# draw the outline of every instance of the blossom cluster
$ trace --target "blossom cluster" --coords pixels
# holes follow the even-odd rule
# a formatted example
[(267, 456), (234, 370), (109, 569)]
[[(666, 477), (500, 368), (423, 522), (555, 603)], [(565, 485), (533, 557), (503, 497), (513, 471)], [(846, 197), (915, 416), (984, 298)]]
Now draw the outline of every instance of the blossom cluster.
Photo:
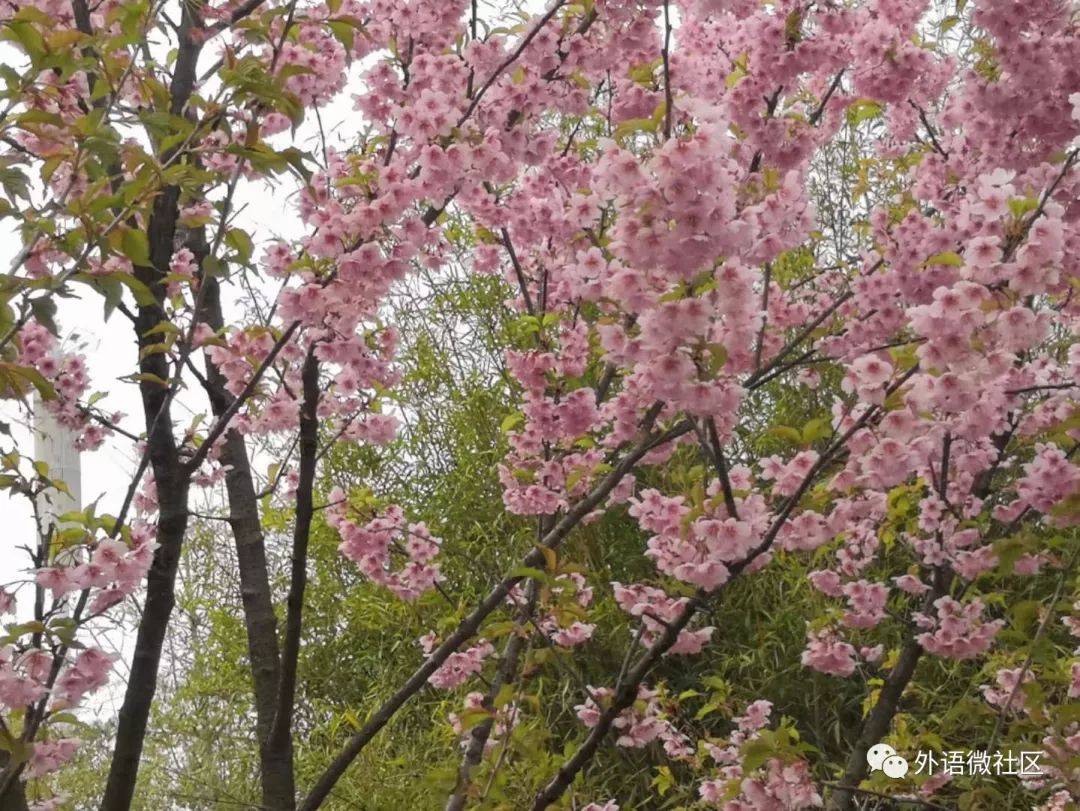
[[(713, 761), (720, 766), (720, 777), (703, 781), (698, 788), (701, 800), (714, 805), (722, 805), (725, 811), (780, 811), (820, 807), (823, 802), (814, 783), (807, 762), (798, 759), (787, 762), (777, 757), (769, 758), (763, 766), (748, 773), (742, 765), (741, 746), (758, 738), (770, 722), (773, 707), (769, 701), (757, 700), (747, 706), (743, 715), (733, 718), (734, 729), (723, 746), (709, 742), (705, 747)], [(728, 800), (728, 787), (733, 782), (739, 787), (736, 798)]]
[[(357, 563), (362, 573), (369, 579), (389, 589), (402, 599), (413, 601), (436, 586), (441, 578), (438, 562), (434, 561), (439, 552), (439, 543), (422, 522), (407, 523), (402, 510), (396, 506), (390, 506), (377, 517), (360, 526), (348, 517), (348, 501), (341, 490), (335, 490), (331, 495), (331, 505), (327, 511), (327, 524), (339, 532), (343, 540), (338, 548), (344, 556)], [(403, 560), (399, 565), (395, 558)]]
[[(664, 696), (660, 691), (642, 685), (638, 688), (637, 700), (632, 707), (620, 712), (612, 724), (617, 732), (616, 745), (631, 748), (641, 748), (657, 740), (661, 741), (665, 752), (671, 757), (691, 755), (693, 750), (687, 737), (677, 729), (670, 719), (665, 716), (661, 702)], [(598, 723), (604, 710), (602, 702), (614, 692), (607, 688), (594, 688), (589, 686), (589, 696), (584, 703), (575, 707), (576, 713), (586, 727), (593, 727)]]

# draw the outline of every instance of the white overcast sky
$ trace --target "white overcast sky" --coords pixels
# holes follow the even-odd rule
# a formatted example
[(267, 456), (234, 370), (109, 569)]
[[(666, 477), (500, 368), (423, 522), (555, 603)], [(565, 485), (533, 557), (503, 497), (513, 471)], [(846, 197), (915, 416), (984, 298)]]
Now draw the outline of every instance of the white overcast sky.
[[(104, 391), (109, 395), (96, 405), (107, 412), (120, 411), (127, 415), (121, 425), (135, 435), (145, 431), (137, 385), (118, 380), (134, 371), (138, 352), (133, 326), (121, 313), (114, 313), (108, 322), (103, 322), (103, 300), (83, 284), (70, 287), (76, 298), (58, 300), (57, 322), (65, 348), (76, 348), (86, 356), (94, 391)], [(295, 211), (296, 180), (284, 174), (275, 189), (262, 182), (242, 182), (236, 192), (237, 224), (254, 236), (256, 260), (261, 254), (261, 247), (273, 238), (296, 239), (306, 233)], [(132, 441), (114, 434), (98, 450), (80, 454), (82, 505), (98, 501), (98, 512), (117, 515), (138, 462)], [(0, 494), (0, 585), (26, 579), (31, 562), (23, 546), (36, 546), (32, 509), (25, 499)], [(344, 145), (354, 139), (357, 127), (350, 94), (344, 93), (320, 112), (329, 145)], [(10, 423), (21, 453), (31, 455), (34, 448), (31, 427), (20, 410), (11, 401), (0, 401), (0, 420)], [(22, 245), (10, 219), (0, 221), (0, 272), (6, 272)], [(195, 409), (207, 411), (205, 395), (199, 389), (180, 396), (173, 414), (177, 424), (187, 424)], [(310, 114), (298, 133), (298, 146), (318, 156), (316, 118)], [(107, 714), (117, 710), (122, 693), (113, 688), (98, 697), (100, 713)], [(25, 587), (19, 593), (19, 620), (32, 617), (32, 592)], [(0, 59), (19, 67), (19, 55), (0, 43)], [(127, 651), (129, 639), (117, 639), (114, 632), (105, 643)], [(214, 61), (214, 48), (202, 55), (201, 71)], [(0, 436), (0, 448), (10, 449), (10, 439)], [(117, 664), (119, 674), (127, 673), (126, 660)], [(287, 133), (270, 141), (280, 145)], [(354, 76), (363, 68), (354, 64), (351, 72)]]
[[(127, 415), (121, 426), (135, 435), (145, 431), (137, 385), (118, 381), (135, 370), (137, 347), (133, 329), (123, 314), (115, 313), (105, 324), (102, 299), (83, 285), (72, 285), (75, 298), (58, 300), (57, 321), (65, 346), (79, 349), (87, 358), (93, 391), (104, 391), (109, 395), (97, 405), (107, 412), (120, 411)], [(254, 236), (256, 260), (261, 256), (263, 246), (276, 237), (294, 241), (306, 233), (295, 212), (296, 181), (289, 175), (283, 175), (274, 189), (261, 182), (242, 182), (235, 197), (236, 209), (242, 209), (234, 222)], [(131, 442), (118, 434), (106, 440), (101, 449), (81, 454), (81, 488), (83, 505), (98, 501), (98, 513), (117, 514), (138, 461)], [(23, 499), (11, 499), (0, 493), (0, 585), (27, 578), (31, 562), (21, 546), (36, 546), (32, 509)], [(353, 144), (362, 123), (353, 108), (351, 81), (334, 102), (319, 111), (329, 147)], [(113, 631), (102, 643), (126, 653), (116, 665), (120, 678), (93, 699), (93, 707), (100, 716), (114, 714), (119, 707), (133, 635), (120, 639)], [(33, 450), (32, 429), (11, 402), (0, 401), (0, 419), (11, 424), (20, 452), (29, 456)], [(0, 220), (0, 272), (5, 272), (22, 246), (11, 220)], [(186, 424), (194, 410), (207, 411), (204, 393), (197, 390), (179, 397), (173, 414), (177, 424)], [(546, 0), (526, 0), (517, 3), (481, 0), (482, 14), (502, 17), (512, 5), (534, 14), (543, 11)], [(302, 149), (321, 156), (316, 118), (310, 110), (295, 143)], [(23, 70), (22, 55), (0, 42), (0, 62)], [(217, 60), (222, 37), (201, 54), (199, 75)], [(29, 618), (32, 605), (31, 591), (20, 591), (19, 619)], [(368, 60), (352, 65), (349, 76), (356, 78), (368, 64)], [(270, 139), (271, 145), (286, 146), (288, 133)], [(254, 459), (255, 470), (266, 469), (266, 460)], [(0, 436), (0, 448), (10, 448), (10, 440)]]

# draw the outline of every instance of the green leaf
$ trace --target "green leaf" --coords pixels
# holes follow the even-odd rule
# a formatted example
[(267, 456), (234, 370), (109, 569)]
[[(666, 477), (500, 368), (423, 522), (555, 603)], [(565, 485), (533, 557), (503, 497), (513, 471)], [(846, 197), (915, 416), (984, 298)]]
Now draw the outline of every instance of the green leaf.
[(519, 412), (513, 412), (504, 417), (500, 425), (500, 431), (505, 435), (523, 423), (525, 418), (523, 413)]
[(1015, 563), (1028, 549), (1028, 544), (1022, 536), (1014, 536), (997, 541), (993, 544), (994, 552), (998, 559), (997, 574), (1001, 576), (1012, 575)]
[(7, 303), (7, 299), (0, 302), (0, 339), (3, 339), (14, 328), (16, 321), (15, 313), (11, 306)]
[(1080, 722), (1080, 703), (1069, 703), (1053, 708), (1051, 712), (1057, 723), (1063, 726), (1069, 724)]
[(66, 724), (81, 727), (92, 731), (93, 727), (80, 719), (73, 713), (69, 711), (59, 711), (52, 713), (49, 717), (49, 724)]
[(550, 583), (554, 582), (554, 578), (548, 573), (542, 570), (533, 567), (519, 566), (511, 570), (509, 574), (510, 577), (534, 579), (544, 583)]
[(565, 489), (568, 493), (572, 491), (578, 482), (580, 482), (586, 471), (581, 468), (577, 468), (568, 475), (565, 482)]
[(351, 24), (340, 18), (335, 20), (329, 20), (327, 24), (336, 39), (340, 42), (347, 52), (352, 52), (355, 39), (355, 27)]
[(617, 125), (613, 133), (613, 137), (617, 140), (622, 140), (641, 132), (656, 133), (659, 128), (659, 122), (652, 118), (632, 118), (624, 121)]
[(214, 256), (206, 256), (202, 262), (202, 269), (205, 275), (209, 277), (216, 278), (224, 276), (227, 269), (226, 263)]
[(297, 64), (287, 64), (279, 69), (276, 75), (279, 81), (283, 81), (293, 76), (300, 75), (311, 75), (317, 73), (312, 67)]
[(467, 731), (492, 717), (492, 713), (482, 708), (465, 709), (457, 713), (459, 722), (463, 731)]
[(148, 238), (143, 231), (126, 227), (122, 232), (120, 247), (122, 252), (134, 265), (146, 267), (150, 265), (150, 254)]
[(150, 306), (155, 305), (156, 301), (150, 289), (142, 282), (130, 273), (118, 272), (111, 275), (130, 290), (136, 302), (140, 306)]
[(14, 168), (0, 166), (0, 184), (8, 196), (12, 201), (21, 198), (31, 202), (29, 183), (29, 179), (21, 170)]
[(311, 156), (295, 147), (290, 147), (283, 150), (279, 153), (287, 162), (294, 172), (306, 182), (310, 182), (313, 175), (312, 171), (306, 166), (305, 159), (311, 160)]
[(546, 568), (548, 572), (555, 572), (557, 567), (557, 552), (552, 548), (547, 546), (539, 545), (535, 548), (539, 549), (544, 557)]
[(52, 297), (40, 297), (29, 300), (32, 316), (39, 324), (43, 326), (54, 336), (59, 336), (59, 331), (54, 319), (57, 311), (57, 306)]
[(31, 386), (36, 389), (42, 400), (53, 400), (56, 396), (55, 390), (50, 382), (35, 368), (7, 362), (0, 362), (0, 398), (11, 396), (22, 398), (28, 393)]
[(172, 347), (174, 341), (165, 341), (147, 345), (141, 348), (138, 356), (140, 360), (153, 355), (167, 353)]
[(504, 707), (511, 702), (514, 696), (514, 688), (509, 684), (504, 683), (500, 688), (493, 701), (493, 706), (497, 709)]
[(484, 627), (484, 636), (488, 639), (496, 639), (504, 637), (514, 632), (517, 626), (512, 620), (505, 620), (491, 623)]
[(654, 74), (656, 70), (663, 62), (662, 56), (650, 62), (630, 67), (627, 74), (630, 79), (636, 83), (643, 86), (650, 86), (653, 84)]
[(144, 333), (144, 337), (150, 337), (159, 334), (166, 334), (176, 336), (182, 335), (182, 329), (172, 321), (164, 320), (149, 329)]
[(103, 294), (103, 319), (107, 322), (123, 298), (122, 286), (118, 279), (114, 278), (115, 274), (94, 278), (91, 284)]
[(673, 776), (670, 768), (666, 766), (659, 766), (657, 769), (657, 775), (653, 780), (651, 785), (655, 787), (659, 796), (664, 797), (674, 784)]
[(747, 742), (741, 747), (742, 761), (743, 768), (746, 773), (750, 772), (765, 764), (774, 754), (773, 747), (761, 737)]
[(126, 379), (136, 382), (146, 382), (155, 383), (164, 387), (168, 387), (169, 383), (158, 375), (151, 373), (139, 373), (128, 376)]
[(344, 719), (355, 729), (358, 730), (362, 729), (363, 725), (358, 717), (352, 709), (346, 709), (343, 714)]
[(252, 256), (254, 248), (252, 240), (250, 236), (245, 230), (238, 228), (232, 228), (227, 231), (225, 237), (225, 241), (227, 245), (235, 250), (237, 260), (242, 264), (247, 264)]
[(810, 420), (803, 426), (802, 433), (802, 441), (806, 444), (810, 444), (818, 440), (829, 436), (832, 432), (830, 422), (824, 418), (815, 418)]
[(882, 114), (884, 109), (881, 104), (875, 101), (867, 99), (860, 99), (853, 102), (848, 106), (846, 114), (848, 123), (852, 126), (856, 126), (864, 121), (870, 120), (878, 117)]
[(1012, 624), (1015, 629), (1021, 632), (1026, 632), (1031, 629), (1040, 611), (1041, 602), (1036, 600), (1024, 600), (1015, 604), (1011, 610), (1012, 620)]
[(934, 255), (930, 257), (923, 262), (923, 266), (941, 265), (957, 267), (961, 267), (965, 264), (963, 258), (957, 253), (950, 251), (946, 251)]
[(12, 636), (17, 637), (32, 633), (40, 633), (45, 631), (45, 625), (39, 621), (29, 621), (24, 623), (5, 626), (5, 630)]
[(958, 24), (961, 20), (960, 16), (951, 15), (944, 18), (939, 25), (939, 29), (941, 33), (945, 33)]
[(14, 738), (5, 730), (0, 730), (0, 749), (9, 753), (9, 765), (13, 764), (17, 765), (28, 761), (32, 753), (32, 745), (24, 741)]
[(87, 539), (87, 533), (84, 527), (69, 527), (58, 532), (53, 542), (58, 548), (62, 549), (81, 544)]
[(803, 14), (800, 7), (788, 14), (785, 20), (785, 38), (786, 42), (793, 45), (799, 42), (802, 38), (801, 25), (802, 27)]
[(803, 434), (797, 429), (789, 426), (781, 425), (772, 427), (768, 430), (768, 434), (786, 439), (796, 444), (802, 444), (803, 440)]
[(743, 54), (741, 65), (737, 59), (734, 68), (725, 78), (725, 84), (728, 89), (732, 88), (748, 75), (746, 67), (746, 58)]
[[(30, 59), (32, 64), (39, 62), (44, 56), (46, 52), (46, 47), (43, 37), (35, 25), (23, 19), (14, 19), (8, 21), (0, 32), (0, 39), (15, 42), (27, 55)], [(18, 11), (20, 15), (27, 11), (26, 6)]]
[(711, 378), (715, 378), (726, 363), (728, 358), (728, 353), (726, 348), (723, 344), (717, 343), (710, 343), (706, 345), (710, 355), (708, 367), (708, 373)]
[(1034, 197), (1026, 196), (1028, 197), (1012, 198), (1008, 200), (1008, 205), (1012, 214), (1015, 218), (1019, 219), (1028, 213), (1037, 210), (1039, 205), (1039, 200)]

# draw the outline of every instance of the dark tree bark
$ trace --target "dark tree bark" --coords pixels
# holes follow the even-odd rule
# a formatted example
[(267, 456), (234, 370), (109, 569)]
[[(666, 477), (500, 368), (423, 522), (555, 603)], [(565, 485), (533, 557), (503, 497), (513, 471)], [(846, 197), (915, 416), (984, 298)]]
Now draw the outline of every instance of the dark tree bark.
[[(15, 779), (5, 791), (0, 792), (0, 811), (28, 811), (28, 805), (25, 794), (25, 785), (21, 780)], [(10, 755), (6, 752), (0, 752), (0, 772), (6, 772), (10, 762)]]
[(530, 580), (523, 605), (518, 609), (517, 627), (504, 648), (503, 655), (496, 673), (482, 702), (482, 707), (494, 715), (475, 726), (471, 731), (465, 753), (459, 768), (458, 779), (455, 789), (446, 803), (445, 811), (464, 811), (472, 782), (472, 771), (480, 764), (494, 726), (495, 701), (503, 686), (512, 683), (517, 676), (519, 660), (529, 636), (523, 629), (535, 606), (538, 592), (537, 580)]
[(289, 594), (287, 600), (285, 639), (283, 644), (275, 714), (268, 741), (267, 748), (273, 757), (289, 764), (289, 797), (276, 797), (273, 811), (292, 811), (295, 807), (295, 791), (292, 785), (292, 765), (293, 757), (292, 726), (303, 624), (303, 610), (307, 579), (308, 548), (314, 511), (314, 488), (318, 448), (319, 364), (312, 346), (308, 351), (302, 370), (302, 399), (299, 420), (299, 465)]
[[(169, 379), (168, 364), (163, 354), (149, 354), (139, 362), (140, 373), (153, 376), (140, 382), (147, 432), (148, 452), (158, 494), (159, 514), (157, 530), (157, 548), (147, 580), (147, 596), (139, 627), (129, 680), (119, 718), (118, 732), (106, 790), (101, 811), (127, 811), (132, 798), (150, 709), (156, 690), (157, 674), (166, 630), (175, 602), (175, 579), (188, 519), (188, 498), (190, 475), (180, 460), (171, 417), (171, 393), (168, 387), (156, 381)], [(167, 267), (172, 251), (172, 233), (175, 222), (177, 190), (166, 190), (156, 201), (150, 225), (151, 257), (154, 267)], [(136, 326), (140, 350), (156, 342), (156, 336), (146, 333), (166, 318), (160, 305), (139, 307)], [(159, 273), (153, 268), (136, 268), (137, 277), (153, 291), (160, 293)]]
[[(230, 467), (225, 480), (229, 509), (229, 520), (237, 556), (239, 580), (253, 684), (263, 806), (268, 809), (286, 808), (295, 801), (292, 758), (269, 745), (276, 707), (279, 678), (279, 658), (277, 622), (269, 579), (265, 542), (250, 462), (244, 437), (230, 429), (224, 436), (220, 459), (222, 464)], [(207, 390), (213, 415), (220, 420), (234, 400), (218, 368), (207, 359)], [(218, 280), (212, 277), (203, 276), (203, 319), (215, 332), (224, 325)], [(200, 262), (207, 253), (207, 247), (201, 233), (187, 244)]]
[(878, 700), (867, 717), (846, 763), (843, 777), (831, 795), (828, 807), (831, 811), (847, 811), (853, 807), (858, 785), (868, 773), (867, 752), (887, 734), (897, 710), (904, 690), (913, 676), (924, 649), (911, 638), (905, 644), (895, 665), (891, 670), (879, 694)]
[[(160, 340), (149, 331), (168, 318), (164, 310), (165, 286), (162, 280), (170, 265), (178, 215), (179, 187), (165, 187), (154, 201), (148, 226), (149, 266), (135, 266), (133, 275), (152, 292), (154, 302), (138, 307), (135, 327), (139, 350), (140, 389), (147, 432), (147, 449), (158, 495), (157, 549), (147, 579), (147, 595), (137, 635), (127, 688), (118, 718), (118, 729), (101, 811), (128, 811), (133, 799), (150, 711), (156, 691), (163, 643), (175, 601), (175, 580), (188, 520), (188, 497), (191, 475), (180, 456), (174, 433), (171, 412), (172, 388), (164, 383), (171, 377), (166, 354), (146, 350)], [(190, 7), (185, 3), (179, 34), (179, 50), (170, 90), (170, 112), (182, 115), (192, 91), (200, 48), (191, 35), (195, 24)]]

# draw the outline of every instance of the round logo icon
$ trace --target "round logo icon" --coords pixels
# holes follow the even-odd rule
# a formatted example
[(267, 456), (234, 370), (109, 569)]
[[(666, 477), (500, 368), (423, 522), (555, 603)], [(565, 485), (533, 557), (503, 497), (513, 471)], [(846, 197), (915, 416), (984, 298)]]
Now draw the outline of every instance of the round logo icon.
[(877, 771), (883, 769), (883, 764), (886, 759), (897, 755), (896, 750), (888, 744), (878, 743), (871, 747), (867, 752), (866, 759), (872, 771)]
[(906, 759), (898, 755), (893, 755), (888, 757), (883, 761), (882, 770), (889, 778), (900, 779), (906, 775), (909, 769), (908, 763)]

